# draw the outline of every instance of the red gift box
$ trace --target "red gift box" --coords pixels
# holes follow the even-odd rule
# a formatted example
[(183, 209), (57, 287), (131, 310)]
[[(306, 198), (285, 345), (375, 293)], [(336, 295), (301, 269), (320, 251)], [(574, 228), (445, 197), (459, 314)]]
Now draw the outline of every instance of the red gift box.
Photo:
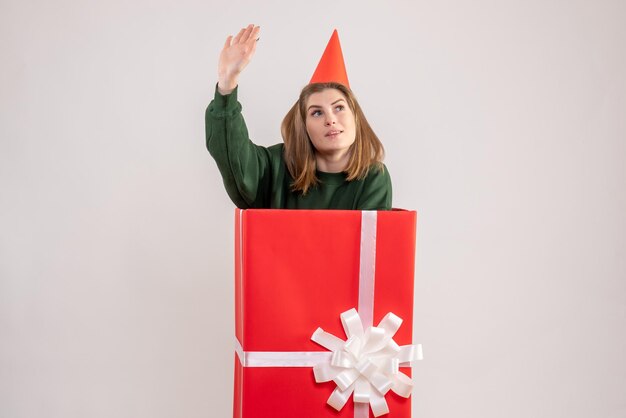
[[(326, 348), (310, 339), (318, 327), (342, 340), (347, 339), (340, 315), (353, 308), (357, 308), (365, 329), (382, 321), (388, 325), (392, 319), (384, 316), (391, 312), (404, 320), (401, 327), (393, 329), (391, 335), (398, 346), (412, 345), (412, 329), (416, 212), (399, 210), (372, 212), (333, 210), (244, 210), (236, 209), (235, 266), (235, 315), (237, 347), (235, 362), (234, 418), (268, 418), (375, 417), (367, 403), (354, 403), (351, 397), (338, 412), (326, 402), (339, 384), (335, 382), (317, 383), (312, 368), (316, 364), (338, 358)], [(388, 417), (411, 417), (411, 400), (389, 390), (384, 396), (389, 412)], [(410, 376), (409, 368), (401, 367), (401, 371)]]

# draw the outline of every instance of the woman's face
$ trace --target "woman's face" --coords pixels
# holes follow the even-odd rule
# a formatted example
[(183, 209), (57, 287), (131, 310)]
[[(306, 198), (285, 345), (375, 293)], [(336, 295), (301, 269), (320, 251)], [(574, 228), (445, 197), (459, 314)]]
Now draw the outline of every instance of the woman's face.
[(340, 90), (329, 88), (309, 96), (306, 103), (306, 129), (310, 139), (317, 152), (326, 158), (334, 161), (343, 160), (347, 161), (349, 148), (355, 142), (356, 131), (355, 115), (349, 106), (345, 96)]

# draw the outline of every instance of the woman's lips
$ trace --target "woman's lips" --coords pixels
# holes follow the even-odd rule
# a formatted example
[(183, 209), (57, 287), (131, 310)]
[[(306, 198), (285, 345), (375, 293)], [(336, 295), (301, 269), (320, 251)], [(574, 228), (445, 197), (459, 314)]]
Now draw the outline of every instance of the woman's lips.
[(335, 137), (343, 132), (344, 131), (337, 130), (334, 130), (330, 131), (324, 136), (329, 137)]

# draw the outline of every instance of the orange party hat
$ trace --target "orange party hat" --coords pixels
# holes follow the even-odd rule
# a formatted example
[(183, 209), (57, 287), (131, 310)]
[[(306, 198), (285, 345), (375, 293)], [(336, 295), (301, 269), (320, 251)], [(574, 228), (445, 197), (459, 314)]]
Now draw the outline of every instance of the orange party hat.
[(309, 84), (314, 83), (337, 82), (349, 88), (350, 88), (338, 34), (335, 28)]

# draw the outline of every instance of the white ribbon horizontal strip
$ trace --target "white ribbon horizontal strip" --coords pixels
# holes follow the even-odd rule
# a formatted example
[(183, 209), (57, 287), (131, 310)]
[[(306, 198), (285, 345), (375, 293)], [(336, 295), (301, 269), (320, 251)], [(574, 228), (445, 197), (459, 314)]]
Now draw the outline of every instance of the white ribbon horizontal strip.
[(244, 351), (238, 340), (236, 342), (236, 350), (239, 360), (243, 367), (313, 367), (319, 364), (329, 362), (332, 356), (332, 352), (286, 352), (252, 351)]

